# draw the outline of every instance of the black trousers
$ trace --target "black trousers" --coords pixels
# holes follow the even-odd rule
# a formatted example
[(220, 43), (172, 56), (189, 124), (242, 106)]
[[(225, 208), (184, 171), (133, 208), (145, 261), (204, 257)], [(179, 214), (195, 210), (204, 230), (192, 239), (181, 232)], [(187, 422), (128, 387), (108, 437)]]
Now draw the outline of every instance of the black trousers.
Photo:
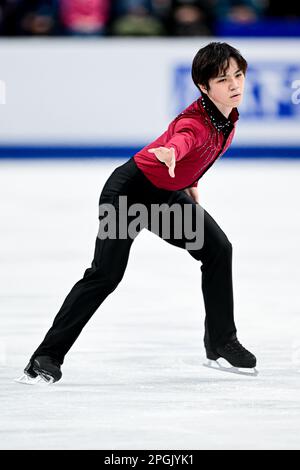
[[(94, 256), (90, 267), (86, 269), (83, 276), (72, 288), (63, 303), (43, 341), (33, 354), (31, 359), (38, 355), (49, 355), (57, 360), (62, 364), (65, 356), (79, 335), (83, 328), (108, 295), (114, 291), (124, 275), (134, 237), (120, 237), (118, 232), (116, 237), (103, 239), (98, 232), (95, 244)], [(200, 268), (202, 272), (202, 287), (205, 309), (205, 329), (204, 342), (206, 349), (213, 350), (236, 334), (233, 311), (232, 260), (232, 246), (227, 237), (215, 221), (205, 210), (201, 208), (204, 219), (204, 242), (201, 248), (186, 249), (186, 240), (184, 234), (179, 239), (175, 234), (175, 228), (171, 226), (170, 236), (166, 241), (171, 244), (187, 250), (194, 259), (201, 262)], [(192, 200), (183, 190), (171, 191), (157, 188), (142, 174), (132, 158), (125, 163), (115, 169), (106, 182), (100, 196), (99, 204), (111, 204), (116, 210), (116, 215), (120, 211), (119, 196), (127, 196), (127, 205), (138, 203), (143, 204), (149, 208), (154, 204), (190, 204), (192, 218), (196, 217), (196, 212), (201, 207)], [(104, 222), (104, 215), (99, 215), (100, 224)], [(140, 229), (149, 228), (141, 225)], [(128, 224), (132, 219), (128, 217)]]

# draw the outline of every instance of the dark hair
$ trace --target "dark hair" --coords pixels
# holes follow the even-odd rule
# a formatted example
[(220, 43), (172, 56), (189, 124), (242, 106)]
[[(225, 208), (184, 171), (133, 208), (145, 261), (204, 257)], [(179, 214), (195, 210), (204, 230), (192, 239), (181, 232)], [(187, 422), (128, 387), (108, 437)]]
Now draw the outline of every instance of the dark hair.
[(193, 60), (192, 67), (192, 79), (198, 89), (199, 89), (199, 84), (204, 86), (209, 91), (209, 79), (215, 78), (223, 73), (228, 69), (230, 57), (231, 58), (235, 59), (239, 67), (245, 75), (247, 68), (247, 62), (243, 57), (238, 50), (226, 43), (216, 42), (212, 42), (199, 50)]

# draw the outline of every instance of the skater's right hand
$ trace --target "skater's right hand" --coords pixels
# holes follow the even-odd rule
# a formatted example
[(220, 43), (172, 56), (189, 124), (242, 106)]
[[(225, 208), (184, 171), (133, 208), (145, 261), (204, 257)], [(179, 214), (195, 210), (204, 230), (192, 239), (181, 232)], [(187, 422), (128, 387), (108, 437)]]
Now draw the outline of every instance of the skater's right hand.
[(169, 169), (169, 173), (170, 177), (174, 178), (175, 176), (175, 171), (174, 173), (176, 163), (175, 156), (175, 149), (173, 148), (159, 147), (157, 148), (153, 148), (147, 150), (149, 151), (147, 152), (154, 153), (157, 159), (165, 164)]

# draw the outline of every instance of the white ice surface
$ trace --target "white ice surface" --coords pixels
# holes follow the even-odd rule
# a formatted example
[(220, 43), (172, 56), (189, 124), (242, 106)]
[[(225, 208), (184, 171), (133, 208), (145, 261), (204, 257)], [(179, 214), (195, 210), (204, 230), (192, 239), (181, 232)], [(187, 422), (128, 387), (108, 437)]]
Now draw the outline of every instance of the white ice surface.
[(1, 233), (0, 256), (0, 449), (300, 449), (300, 256), (299, 239), (300, 163), (220, 161), (199, 182), (201, 203), (223, 229), (233, 244), (233, 268), (236, 322), (240, 341), (258, 356), (259, 377), (245, 377), (211, 370), (201, 366), (204, 360), (203, 335), (204, 306), (202, 297), (200, 264), (184, 251), (171, 246), (145, 230), (135, 240), (123, 281), (96, 312), (65, 359), (62, 381), (49, 387), (23, 386), (12, 381), (20, 375), (32, 352), (41, 341), (68, 292), (91, 262), (98, 228), (98, 199), (104, 183), (114, 168), (125, 160), (0, 162), (0, 215)]

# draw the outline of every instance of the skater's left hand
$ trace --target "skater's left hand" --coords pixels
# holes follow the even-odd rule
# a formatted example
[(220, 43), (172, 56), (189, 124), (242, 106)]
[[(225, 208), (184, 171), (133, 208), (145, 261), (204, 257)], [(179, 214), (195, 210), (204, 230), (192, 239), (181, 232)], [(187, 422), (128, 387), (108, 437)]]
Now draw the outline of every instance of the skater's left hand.
[(148, 149), (148, 152), (153, 153), (154, 153), (157, 159), (165, 164), (168, 168), (168, 170), (170, 177), (174, 178), (175, 176), (175, 164), (176, 166), (175, 152), (174, 148), (168, 148), (164, 147), (160, 146), (162, 147)]
[(200, 204), (200, 201), (198, 189), (197, 187), (189, 187), (191, 188), (187, 188), (184, 190), (195, 202), (196, 203)]

